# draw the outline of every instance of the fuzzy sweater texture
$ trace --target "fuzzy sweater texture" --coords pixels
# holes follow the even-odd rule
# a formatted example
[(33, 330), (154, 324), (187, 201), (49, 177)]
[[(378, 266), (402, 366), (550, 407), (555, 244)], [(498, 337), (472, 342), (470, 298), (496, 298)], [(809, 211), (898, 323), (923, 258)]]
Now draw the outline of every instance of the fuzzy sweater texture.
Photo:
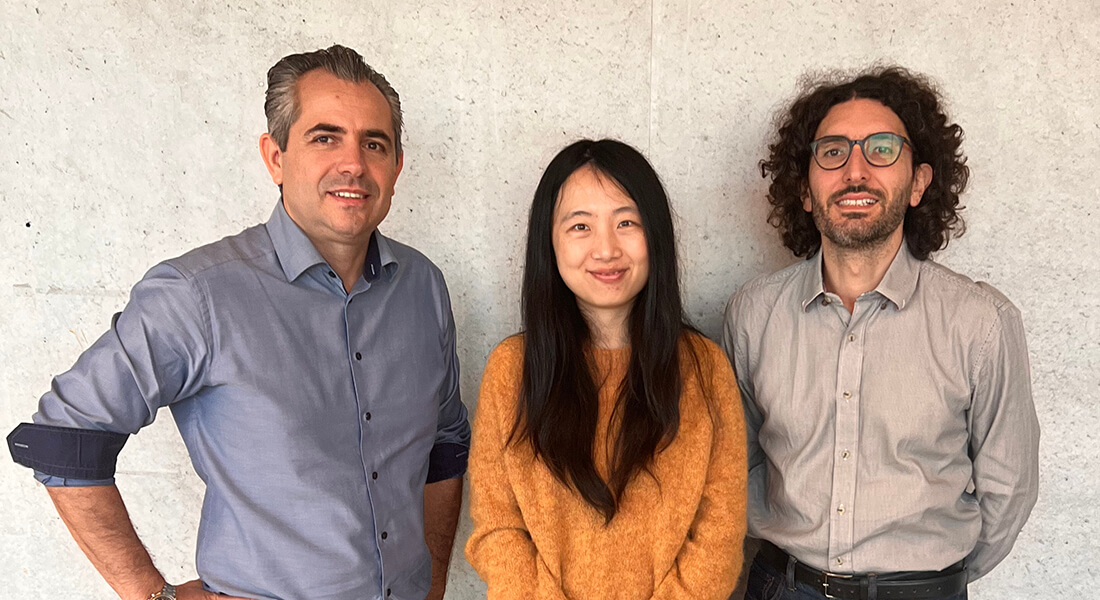
[[(703, 599), (726, 600), (736, 584), (742, 563), (742, 544), (746, 529), (746, 445), (741, 405), (732, 369), (722, 351), (709, 340), (690, 335), (701, 368), (693, 369), (684, 345), (681, 351), (684, 384), (680, 404), (680, 426), (674, 441), (657, 455), (651, 467), (652, 477), (643, 472), (629, 483), (617, 513), (609, 524), (571, 488), (563, 485), (523, 442), (508, 443), (519, 400), (523, 359), (523, 337), (518, 335), (504, 340), (491, 354), (483, 376), (475, 420), (470, 461), (472, 533), (466, 547), (466, 557), (488, 585), (488, 600), (596, 600)], [(594, 460), (599, 474), (607, 481), (609, 438), (616, 430), (611, 418), (619, 384), (625, 375), (630, 350), (594, 350), (596, 381), (601, 381)], [(709, 389), (710, 411), (702, 389)]]

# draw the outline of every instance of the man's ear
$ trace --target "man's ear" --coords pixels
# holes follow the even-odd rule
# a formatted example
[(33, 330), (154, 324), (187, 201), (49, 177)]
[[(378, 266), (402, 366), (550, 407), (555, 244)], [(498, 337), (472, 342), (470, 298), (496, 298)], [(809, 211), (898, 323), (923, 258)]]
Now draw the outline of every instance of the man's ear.
[(260, 138), (259, 143), (259, 147), (263, 161), (274, 183), (281, 186), (283, 181), (282, 166), (281, 162), (282, 156), (282, 151), (273, 137), (268, 133), (264, 133)]
[(808, 181), (804, 181), (800, 186), (801, 192), (801, 197), (804, 211), (808, 213), (812, 213), (812, 196), (809, 189)]
[(912, 193), (909, 201), (910, 207), (915, 207), (919, 205), (924, 192), (933, 180), (933, 169), (928, 163), (922, 163), (914, 169), (914, 174), (912, 188)]

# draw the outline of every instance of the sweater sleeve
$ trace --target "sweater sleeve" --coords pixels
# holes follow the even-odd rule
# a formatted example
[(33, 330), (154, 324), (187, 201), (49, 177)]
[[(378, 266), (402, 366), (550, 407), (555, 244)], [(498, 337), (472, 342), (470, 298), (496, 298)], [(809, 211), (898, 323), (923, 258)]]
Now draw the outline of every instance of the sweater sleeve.
[(471, 484), (470, 507), (473, 529), (465, 548), (467, 559), (488, 586), (487, 600), (559, 600), (565, 597), (555, 579), (542, 564), (525, 523), (505, 466), (505, 449), (519, 392), (519, 378), (522, 368), (521, 342), (514, 337), (502, 343), (490, 356), (484, 372), (474, 421), (472, 445), (469, 466)]
[(747, 468), (745, 430), (737, 384), (730, 366), (715, 345), (708, 342), (698, 353), (703, 367), (704, 382), (710, 386), (709, 393), (715, 422), (705, 486), (689, 535), (679, 551), (672, 569), (657, 586), (653, 596), (653, 600), (696, 599), (726, 600), (736, 585), (742, 564), (743, 541), (746, 531), (746, 502)]

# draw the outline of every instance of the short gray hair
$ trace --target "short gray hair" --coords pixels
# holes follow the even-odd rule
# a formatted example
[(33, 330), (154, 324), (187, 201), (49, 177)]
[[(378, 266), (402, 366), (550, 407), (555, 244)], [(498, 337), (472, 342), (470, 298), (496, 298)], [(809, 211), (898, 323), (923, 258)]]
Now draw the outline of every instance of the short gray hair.
[(306, 53), (294, 54), (283, 57), (267, 73), (268, 84), (264, 109), (268, 124), (268, 132), (274, 139), (281, 150), (285, 151), (288, 143), (290, 128), (300, 115), (297, 91), (298, 80), (306, 73), (320, 68), (343, 80), (355, 83), (369, 82), (375, 86), (387, 100), (390, 109), (392, 127), (394, 132), (395, 158), (400, 156), (402, 151), (402, 113), (399, 95), (384, 77), (365, 62), (362, 56), (354, 50), (340, 45), (334, 45), (329, 48)]

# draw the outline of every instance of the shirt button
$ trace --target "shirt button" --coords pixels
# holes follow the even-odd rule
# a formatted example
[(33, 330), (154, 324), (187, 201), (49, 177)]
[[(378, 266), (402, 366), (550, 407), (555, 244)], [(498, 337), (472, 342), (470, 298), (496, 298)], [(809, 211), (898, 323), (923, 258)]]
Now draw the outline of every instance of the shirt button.
[(386, 596), (388, 597), (392, 595), (392, 592), (390, 588), (387, 588), (386, 591)]
[(382, 531), (380, 538), (384, 540), (388, 538), (388, 534), (386, 531)]
[(371, 413), (369, 412), (367, 412), (363, 414), (363, 420), (366, 421), (370, 421), (371, 419)]
[(837, 507), (837, 513), (842, 515), (846, 513), (846, 509), (843, 504)]
[(884, 302), (881, 303), (880, 308), (881, 310), (885, 310), (887, 307), (888, 303), (884, 301)]
[(329, 271), (328, 272), (328, 276), (331, 278), (335, 278), (336, 276), (335, 272), (331, 270)]
[(828, 306), (831, 302), (832, 301), (828, 298), (823, 298), (821, 304), (824, 306)]
[(844, 399), (850, 399), (852, 395), (850, 391), (844, 391), (843, 394), (842, 393)]
[(842, 459), (846, 460), (850, 458), (850, 453), (848, 450), (844, 450), (841, 455)]
[(355, 355), (356, 360), (362, 360), (362, 356), (360, 352), (356, 352)]
[(844, 564), (844, 560), (841, 558), (837, 558), (836, 560), (836, 564), (839, 566)]
[(848, 341), (850, 342), (854, 342), (856, 338), (853, 333), (848, 336)]
[(371, 474), (372, 480), (377, 480), (378, 476), (378, 473), (376, 472), (372, 472), (372, 476)]

